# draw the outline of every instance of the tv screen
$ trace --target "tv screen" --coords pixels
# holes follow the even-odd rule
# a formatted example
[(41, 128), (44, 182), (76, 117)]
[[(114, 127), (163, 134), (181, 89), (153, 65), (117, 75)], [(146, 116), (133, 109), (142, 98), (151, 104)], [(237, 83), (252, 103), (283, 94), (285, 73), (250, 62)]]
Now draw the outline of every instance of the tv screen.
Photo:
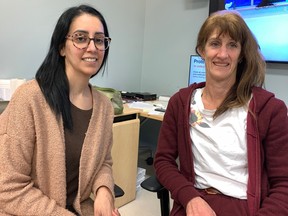
[(235, 10), (239, 12), (253, 33), (257, 40), (260, 46), (261, 51), (264, 57), (267, 62), (271, 62), (288, 63), (288, 0), (217, 0), (210, 0), (209, 13), (210, 14), (215, 11), (224, 9), (229, 10)]
[(191, 55), (190, 58), (189, 74), (188, 85), (189, 85), (196, 82), (197, 83), (201, 82), (205, 82), (206, 79), (205, 64), (204, 60), (198, 55)]

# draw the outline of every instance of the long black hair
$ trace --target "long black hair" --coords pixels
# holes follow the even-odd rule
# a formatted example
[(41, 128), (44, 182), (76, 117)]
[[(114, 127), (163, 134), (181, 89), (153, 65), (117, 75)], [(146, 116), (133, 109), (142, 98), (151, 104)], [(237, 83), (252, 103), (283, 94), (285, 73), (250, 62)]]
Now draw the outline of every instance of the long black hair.
[[(55, 113), (57, 117), (62, 116), (64, 125), (64, 128), (72, 129), (73, 125), (71, 114), (71, 106), (69, 96), (69, 85), (67, 76), (65, 70), (65, 58), (60, 55), (60, 51), (64, 46), (69, 29), (71, 24), (75, 18), (83, 14), (89, 14), (97, 17), (101, 22), (103, 26), (105, 36), (109, 37), (108, 28), (105, 20), (102, 14), (98, 11), (92, 7), (87, 5), (81, 5), (77, 7), (72, 7), (66, 10), (59, 18), (52, 35), (50, 46), (48, 53), (46, 57), (36, 73), (36, 79), (46, 100), (50, 107)], [(104, 55), (103, 61), (99, 69), (91, 78), (97, 74), (102, 68), (105, 68), (109, 51), (109, 46)]]

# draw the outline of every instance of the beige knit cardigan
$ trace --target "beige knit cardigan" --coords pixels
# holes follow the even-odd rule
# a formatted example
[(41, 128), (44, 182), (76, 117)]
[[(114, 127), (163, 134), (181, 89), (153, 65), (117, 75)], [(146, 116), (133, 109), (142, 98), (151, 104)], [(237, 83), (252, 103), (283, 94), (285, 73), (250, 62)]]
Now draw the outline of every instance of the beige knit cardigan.
[[(14, 94), (9, 104), (5, 110), (0, 116), (0, 215), (41, 215), (62, 216), (75, 215), (65, 209), (66, 201), (65, 145), (63, 124), (62, 119), (55, 116), (46, 102), (44, 97), (36, 81), (31, 80), (19, 87)], [(74, 204), (75, 209), (83, 215), (93, 215), (93, 202), (88, 202), (91, 191), (94, 195), (100, 186), (107, 186), (113, 195), (112, 159), (111, 157), (112, 137), (113, 109), (109, 100), (96, 90), (92, 90), (93, 98), (93, 111), (89, 125), (83, 145), (80, 162), (79, 177), (79, 189)]]

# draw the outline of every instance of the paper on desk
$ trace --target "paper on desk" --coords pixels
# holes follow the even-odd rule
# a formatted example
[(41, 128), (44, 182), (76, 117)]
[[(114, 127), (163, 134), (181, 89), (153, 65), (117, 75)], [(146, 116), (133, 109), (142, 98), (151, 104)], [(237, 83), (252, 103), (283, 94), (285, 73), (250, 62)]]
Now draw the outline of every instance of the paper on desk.
[(136, 102), (129, 103), (128, 106), (131, 108), (141, 109), (145, 112), (146, 112), (150, 115), (164, 115), (164, 112), (156, 111), (155, 110), (156, 107), (155, 106), (153, 103), (145, 102), (140, 102), (136, 101)]
[(160, 115), (161, 116), (165, 114), (166, 113), (162, 112), (153, 110), (151, 111), (147, 114), (152, 115)]
[(154, 111), (155, 107), (153, 104), (142, 102), (136, 101), (131, 103), (130, 103), (127, 105), (131, 108), (141, 109), (145, 112), (149, 112)]

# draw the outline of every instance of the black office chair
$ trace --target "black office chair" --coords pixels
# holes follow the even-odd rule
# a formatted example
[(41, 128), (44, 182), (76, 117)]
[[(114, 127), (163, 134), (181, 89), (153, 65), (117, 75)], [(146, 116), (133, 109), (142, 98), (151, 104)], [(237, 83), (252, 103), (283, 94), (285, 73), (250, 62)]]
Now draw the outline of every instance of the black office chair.
[(114, 187), (114, 193), (116, 198), (121, 197), (125, 194), (121, 187), (119, 187), (119, 186), (115, 184)]
[(158, 181), (156, 176), (152, 176), (146, 179), (141, 183), (141, 187), (151, 192), (156, 192), (157, 194), (157, 198), (160, 200), (161, 216), (169, 216), (170, 208), (170, 204), (169, 191), (163, 186)]

